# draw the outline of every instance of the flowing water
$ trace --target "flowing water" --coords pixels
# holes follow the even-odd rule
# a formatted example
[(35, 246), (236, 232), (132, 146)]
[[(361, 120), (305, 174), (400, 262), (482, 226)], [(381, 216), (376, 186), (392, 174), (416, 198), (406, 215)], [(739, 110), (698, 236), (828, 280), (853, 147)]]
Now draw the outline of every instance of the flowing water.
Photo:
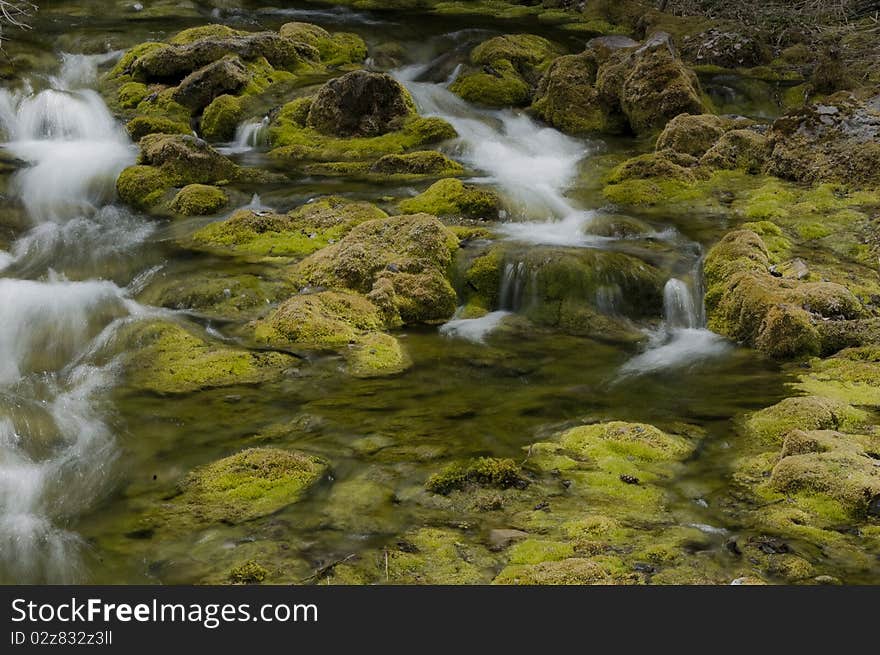
[[(113, 182), (120, 171), (135, 161), (137, 151), (93, 87), (118, 49), (186, 27), (179, 19), (157, 20), (127, 32), (112, 14), (93, 24), (47, 22), (41, 47), (52, 51), (52, 35), (60, 29), (92, 44), (114, 24), (112, 44), (102, 55), (59, 55), (56, 71), (0, 93), (0, 119), (7, 152), (29, 164), (8, 177), (0, 243), (0, 582), (202, 582), (262, 547), (307, 572), (344, 554), (379, 547), (416, 526), (453, 520), (447, 512), (404, 503), (445, 460), (474, 455), (521, 456), (522, 448), (539, 437), (589, 418), (696, 424), (706, 431), (706, 443), (680, 492), (682, 524), (715, 525), (721, 519), (710, 503), (695, 505), (694, 496), (712, 498), (728, 465), (712, 444), (725, 440), (733, 417), (782, 397), (784, 379), (773, 365), (707, 331), (702, 306), (700, 252), (722, 229), (709, 217), (641, 217), (652, 229), (639, 237), (618, 239), (591, 233), (591, 225), (609, 211), (590, 189), (596, 158), (622, 146), (570, 138), (515, 111), (485, 111), (469, 105), (447, 91), (465, 54), (496, 27), (437, 21), (421, 26), (363, 13), (290, 7), (271, 11), (217, 10), (212, 17), (252, 29), (301, 19), (361, 33), (372, 47), (392, 33), (412, 58), (393, 73), (409, 87), (422, 113), (445, 117), (461, 135), (447, 151), (473, 171), (473, 181), (494, 186), (505, 199), (499, 235), (507, 253), (497, 308), (480, 319), (456, 318), (443, 326), (408, 329), (399, 334), (416, 366), (396, 379), (355, 380), (340, 374), (335, 357), (314, 357), (298, 374), (270, 384), (208, 391), (167, 399), (128, 388), (119, 362), (125, 350), (113, 336), (122, 324), (157, 312), (137, 300), (154, 281), (209, 273), (229, 277), (266, 274), (257, 264), (237, 264), (178, 248), (174, 237), (199, 223), (170, 224), (138, 215), (115, 203)], [(643, 349), (543, 331), (527, 335), (499, 328), (529, 307), (535, 273), (525, 253), (540, 246), (557, 252), (618, 251), (646, 259), (668, 273), (663, 312), (638, 325), (649, 337)], [(191, 469), (257, 443), (297, 448), (322, 455), (333, 463), (334, 481), (281, 513), (243, 526), (220, 526), (156, 544), (139, 526), (143, 515), (173, 493), (177, 482)], [(286, 210), (325, 192), (368, 199), (419, 191), (293, 176), (288, 185), (241, 189), (242, 202)], [(249, 165), (265, 151), (263, 116), (253, 116), (243, 124), (225, 151)], [(236, 320), (213, 321), (183, 308), (175, 317), (220, 339), (234, 340)], [(367, 482), (388, 492), (368, 505), (339, 491)], [(595, 304), (612, 315), (624, 300), (618, 287), (607, 286)]]

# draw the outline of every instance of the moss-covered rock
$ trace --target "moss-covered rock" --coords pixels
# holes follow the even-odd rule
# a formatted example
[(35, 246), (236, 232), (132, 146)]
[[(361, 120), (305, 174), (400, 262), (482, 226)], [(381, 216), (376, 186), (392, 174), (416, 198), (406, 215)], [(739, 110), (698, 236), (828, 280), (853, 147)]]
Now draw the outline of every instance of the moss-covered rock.
[(180, 483), (180, 494), (171, 500), (168, 512), (171, 518), (199, 524), (224, 523), (240, 523), (271, 514), (301, 499), (311, 486), (317, 483), (328, 471), (328, 464), (319, 458), (299, 452), (270, 448), (256, 448), (243, 451), (194, 470)]
[(326, 197), (303, 205), (284, 215), (246, 209), (238, 211), (224, 221), (211, 224), (197, 231), (191, 238), (190, 246), (198, 249), (251, 258), (272, 257), (301, 257), (312, 253), (343, 237), (355, 226), (365, 221), (386, 218), (387, 214), (374, 205), (364, 202), (353, 202), (337, 197)]
[(400, 202), (399, 206), (402, 211), (408, 213), (426, 213), (438, 216), (459, 216), (484, 220), (491, 220), (497, 218), (500, 204), (499, 198), (492, 190), (474, 185), (466, 184), (455, 178), (446, 178), (435, 183), (418, 196)]
[(152, 134), (144, 137), (140, 143), (141, 150), (140, 163), (158, 168), (174, 186), (182, 186), (195, 183), (204, 184), (214, 184), (231, 181), (238, 177), (238, 167), (230, 160), (217, 152), (204, 141), (196, 137), (185, 135)]
[(447, 466), (441, 471), (431, 476), (425, 483), (425, 488), (432, 493), (445, 495), (455, 490), (461, 490), (476, 486), (502, 488), (521, 487), (527, 484), (527, 480), (523, 476), (520, 469), (513, 460), (487, 457), (483, 457), (461, 462), (455, 462)]
[(814, 317), (821, 319), (852, 319), (864, 315), (864, 310), (857, 298), (843, 286), (829, 282), (807, 282), (774, 277), (769, 273), (769, 256), (762, 238), (750, 230), (740, 230), (727, 234), (707, 255), (705, 269), (707, 283), (706, 304), (710, 329), (748, 344), (775, 358), (791, 358), (817, 354), (822, 351), (822, 338), (814, 323)]
[(363, 62), (367, 55), (367, 48), (362, 38), (356, 34), (343, 32), (330, 33), (316, 25), (299, 22), (291, 22), (283, 25), (279, 30), (280, 35), (291, 40), (305, 43), (315, 48), (318, 52), (322, 62), (329, 66), (346, 66)]
[(390, 75), (365, 71), (354, 71), (328, 82), (321, 87), (311, 101), (306, 122), (307, 126), (324, 135), (340, 137), (373, 137), (400, 130), (407, 119), (414, 115), (414, 103), (405, 88)]
[(332, 291), (323, 291), (318, 293), (296, 295), (280, 305), (271, 315), (257, 324), (255, 334), (256, 340), (276, 345), (281, 345), (293, 343), (316, 347), (338, 347), (354, 343), (367, 332), (379, 330), (385, 327), (384, 321), (379, 311), (369, 300), (358, 294)]
[(381, 377), (398, 374), (409, 368), (412, 362), (398, 339), (391, 335), (379, 332), (373, 332), (364, 335), (351, 344), (346, 356), (349, 373), (355, 377), (364, 378)]
[(191, 134), (192, 130), (188, 123), (157, 116), (137, 116), (126, 124), (126, 129), (133, 141), (137, 141), (150, 134)]
[(240, 58), (233, 56), (226, 56), (192, 72), (183, 79), (174, 90), (171, 98), (176, 102), (194, 112), (199, 112), (207, 106), (216, 98), (221, 95), (238, 92), (250, 82), (250, 73)]
[(503, 569), (494, 579), (492, 584), (519, 585), (605, 585), (638, 584), (639, 576), (633, 573), (626, 574), (621, 571), (618, 562), (607, 566), (606, 561), (587, 558), (576, 558), (572, 557), (555, 561), (546, 561), (529, 565), (514, 564)]
[[(816, 394), (842, 402), (846, 402), (861, 406), (880, 407), (880, 349), (873, 345), (860, 347), (846, 348), (830, 358), (812, 360), (809, 369), (801, 374), (795, 386), (805, 393)], [(871, 334), (874, 344), (878, 341), (876, 334)]]
[(683, 65), (676, 53), (670, 35), (657, 32), (638, 48), (619, 61), (611, 61), (607, 66), (622, 67), (625, 72), (619, 95), (621, 109), (626, 116), (631, 127), (637, 133), (649, 133), (663, 128), (669, 120), (682, 113), (702, 114), (705, 108), (700, 93), (700, 87), (695, 75)]
[(747, 129), (739, 129), (726, 132), (703, 156), (700, 161), (702, 165), (717, 169), (740, 169), (752, 174), (760, 173), (763, 169), (770, 151), (769, 143), (766, 137), (755, 131)]
[(772, 406), (752, 414), (745, 423), (746, 434), (751, 438), (761, 443), (780, 444), (787, 434), (793, 430), (834, 430), (851, 431), (856, 430), (867, 421), (867, 414), (843, 402), (815, 396), (787, 398)]
[(128, 381), (132, 388), (162, 394), (188, 393), (209, 388), (254, 384), (279, 377), (285, 369), (296, 365), (296, 358), (280, 353), (251, 351), (216, 345), (197, 336), (181, 326), (171, 323), (153, 322), (137, 326), (129, 337), (131, 344), (131, 353), (127, 362)]
[(615, 134), (624, 132), (627, 128), (626, 120), (596, 87), (597, 74), (600, 63), (594, 53), (589, 49), (582, 54), (562, 56), (554, 60), (538, 85), (531, 108), (544, 121), (566, 133), (577, 135), (586, 135), (596, 132)]
[(131, 82), (121, 85), (117, 91), (117, 101), (120, 107), (124, 109), (134, 109), (149, 93), (149, 88), (145, 84), (137, 82)]
[(526, 34), (511, 34), (493, 38), (479, 45), (470, 54), (470, 68), (462, 72), (450, 87), (451, 91), (468, 101), (496, 107), (525, 105), (529, 103), (532, 91), (537, 83), (541, 72), (561, 53), (558, 47), (542, 37)]
[(237, 127), (244, 117), (244, 112), (240, 100), (234, 96), (228, 94), (224, 94), (215, 98), (205, 109), (202, 116), (200, 127), (200, 132), (204, 138), (214, 141), (229, 141), (234, 137)]
[(127, 204), (140, 209), (147, 209), (159, 202), (169, 188), (173, 186), (173, 181), (161, 170), (152, 166), (137, 165), (129, 167), (122, 171), (117, 179), (116, 187), (119, 198)]
[(770, 174), (786, 179), (807, 183), (838, 182), (857, 187), (880, 187), (880, 111), (869, 103), (864, 103), (850, 93), (842, 92), (828, 98), (822, 103), (811, 105), (788, 113), (775, 122), (769, 134), (771, 153), (765, 170)]
[(375, 577), (383, 582), (405, 584), (444, 584), (451, 585), (488, 583), (492, 576), (491, 568), (496, 561), (485, 548), (468, 543), (461, 534), (453, 530), (437, 528), (422, 528), (414, 532), (405, 534), (396, 548), (387, 550), (387, 577), (384, 570), (384, 558), (379, 563), (381, 574)]
[(228, 579), (231, 584), (259, 584), (266, 580), (270, 572), (255, 560), (248, 560), (230, 569)]
[(446, 177), (463, 173), (465, 169), (459, 163), (452, 160), (440, 152), (430, 150), (426, 151), (418, 151), (405, 154), (389, 154), (380, 158), (370, 166), (369, 172), (374, 174), (383, 175), (430, 176)]
[(225, 192), (217, 187), (199, 184), (192, 184), (184, 187), (177, 193), (170, 206), (173, 212), (186, 216), (200, 216), (214, 214), (228, 204), (228, 198)]
[(380, 308), (397, 312), (405, 323), (444, 320), (453, 314), (456, 304), (456, 295), (445, 275), (458, 242), (457, 238), (433, 216), (418, 214), (364, 222), (354, 228), (341, 240), (306, 258), (294, 270), (294, 278), (308, 285), (352, 290), (367, 294)]
[(301, 98), (284, 105), (270, 126), (269, 137), (272, 148), (270, 155), (277, 160), (292, 165), (299, 165), (304, 161), (343, 162), (350, 161), (373, 161), (386, 154), (400, 154), (456, 137), (457, 133), (448, 123), (436, 117), (424, 118), (411, 114), (399, 123), (400, 129), (370, 137), (339, 137), (322, 134), (308, 125), (308, 119), (312, 98)]
[(736, 124), (734, 120), (712, 114), (703, 114), (695, 115), (683, 113), (670, 120), (657, 139), (656, 146), (657, 151), (668, 149), (699, 158), (715, 145), (722, 135)]

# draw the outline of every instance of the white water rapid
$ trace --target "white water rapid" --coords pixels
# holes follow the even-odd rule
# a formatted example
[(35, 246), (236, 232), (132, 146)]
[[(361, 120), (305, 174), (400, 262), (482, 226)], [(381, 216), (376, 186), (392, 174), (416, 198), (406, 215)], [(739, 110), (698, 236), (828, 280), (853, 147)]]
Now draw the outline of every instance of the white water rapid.
[(63, 55), (60, 72), (43, 90), (0, 91), (0, 126), (6, 151), (28, 164), (12, 177), (11, 196), (20, 204), (31, 226), (0, 257), (0, 462), (0, 582), (65, 583), (80, 580), (82, 543), (69, 525), (98, 498), (108, 481), (116, 447), (105, 417), (103, 394), (114, 382), (114, 362), (100, 366), (90, 363), (91, 350), (127, 317), (141, 310), (127, 295), (126, 289), (104, 279), (74, 279), (86, 261), (97, 264), (142, 242), (150, 232), (148, 224), (113, 205), (116, 179), (121, 170), (135, 161), (136, 151), (97, 93), (85, 87), (96, 80), (98, 66), (113, 59), (113, 55), (89, 56)]

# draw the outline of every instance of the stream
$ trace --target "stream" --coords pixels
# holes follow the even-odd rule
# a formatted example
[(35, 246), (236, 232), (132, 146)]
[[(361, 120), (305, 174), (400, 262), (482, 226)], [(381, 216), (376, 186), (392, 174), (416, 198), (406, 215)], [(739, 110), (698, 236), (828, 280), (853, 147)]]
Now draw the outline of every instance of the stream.
[[(205, 222), (193, 219), (174, 224), (141, 215), (115, 202), (115, 176), (137, 159), (137, 149), (95, 90), (99, 76), (132, 44), (180, 31), (187, 21), (158, 19), (129, 28), (111, 12), (95, 23), (42, 17), (31, 44), (56, 56), (55, 68), (19, 87), (0, 89), (0, 123), (6, 152), (30, 165), (6, 177), (0, 230), (0, 583), (199, 583), (242, 558), (234, 550), (286, 559), (305, 573), (348, 554), (380, 547), (414, 527), (457, 520), (448, 510), (405, 502), (444, 461), (479, 455), (521, 458), (527, 444), (586, 420), (622, 420), (698, 426), (705, 436), (682, 478), (668, 481), (680, 524), (704, 526), (721, 551), (727, 527), (718, 509), (731, 459), (732, 419), (783, 397), (785, 378), (776, 365), (707, 331), (702, 299), (702, 255), (725, 228), (712, 216), (640, 216), (650, 231), (622, 239), (590, 232), (595, 221), (614, 213), (595, 191), (596, 162), (637, 147), (625, 140), (577, 140), (537, 123), (522, 112), (477, 109), (447, 91), (464, 55), (498, 27), (441, 19), (418, 26), (368, 13), (297, 8), (272, 10), (214, 11), (213, 19), (254, 30), (297, 19), (357, 32), (373, 47), (392, 32), (411, 60), (390, 72), (410, 90), (422, 114), (446, 118), (460, 135), (445, 151), (475, 173), (469, 182), (490, 185), (502, 195), (505, 209), (496, 233), (506, 255), (498, 308), (479, 319), (456, 317), (442, 326), (407, 328), (399, 335), (415, 365), (397, 378), (356, 379), (340, 374), (336, 356), (313, 358), (299, 374), (261, 385), (210, 390), (168, 399), (127, 388), (116, 331), (127, 323), (162, 314), (222, 339), (234, 340), (233, 325), (184, 309), (171, 311), (150, 306), (139, 297), (152, 281), (209, 272), (219, 275), (261, 275), (259, 264), (238, 263), (180, 248), (174, 237)], [(529, 308), (532, 274), (527, 254), (536, 250), (622, 252), (651, 262), (667, 274), (662, 313), (638, 324), (647, 337), (643, 348), (540, 330), (528, 335), (502, 326)], [(220, 526), (154, 544), (139, 526), (145, 511), (169, 496), (186, 471), (258, 443), (307, 450), (333, 462), (333, 481), (275, 515), (242, 525)], [(420, 188), (301, 176), (287, 184), (240, 188), (241, 202), (286, 211), (323, 193), (376, 201), (387, 195), (414, 195)], [(262, 165), (266, 148), (264, 117), (253, 115), (221, 150), (244, 165)], [(614, 315), (621, 290), (609, 287), (596, 302)], [(64, 47), (79, 43), (89, 54), (58, 52), (55, 37), (64, 32)]]

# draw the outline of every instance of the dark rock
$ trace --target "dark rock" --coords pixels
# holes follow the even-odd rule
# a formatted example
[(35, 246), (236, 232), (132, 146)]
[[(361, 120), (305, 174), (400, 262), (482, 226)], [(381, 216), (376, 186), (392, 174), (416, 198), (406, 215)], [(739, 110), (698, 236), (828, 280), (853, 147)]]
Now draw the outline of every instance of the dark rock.
[(369, 137), (381, 135), (401, 128), (405, 119), (413, 114), (413, 105), (405, 89), (389, 75), (364, 71), (354, 71), (326, 83), (317, 93), (310, 107), (307, 122), (309, 126), (324, 134), (345, 137)]
[(236, 93), (248, 83), (251, 77), (250, 73), (240, 59), (235, 56), (228, 56), (207, 65), (185, 77), (174, 92), (172, 97), (177, 102), (193, 111), (201, 111), (217, 97), (226, 93)]

